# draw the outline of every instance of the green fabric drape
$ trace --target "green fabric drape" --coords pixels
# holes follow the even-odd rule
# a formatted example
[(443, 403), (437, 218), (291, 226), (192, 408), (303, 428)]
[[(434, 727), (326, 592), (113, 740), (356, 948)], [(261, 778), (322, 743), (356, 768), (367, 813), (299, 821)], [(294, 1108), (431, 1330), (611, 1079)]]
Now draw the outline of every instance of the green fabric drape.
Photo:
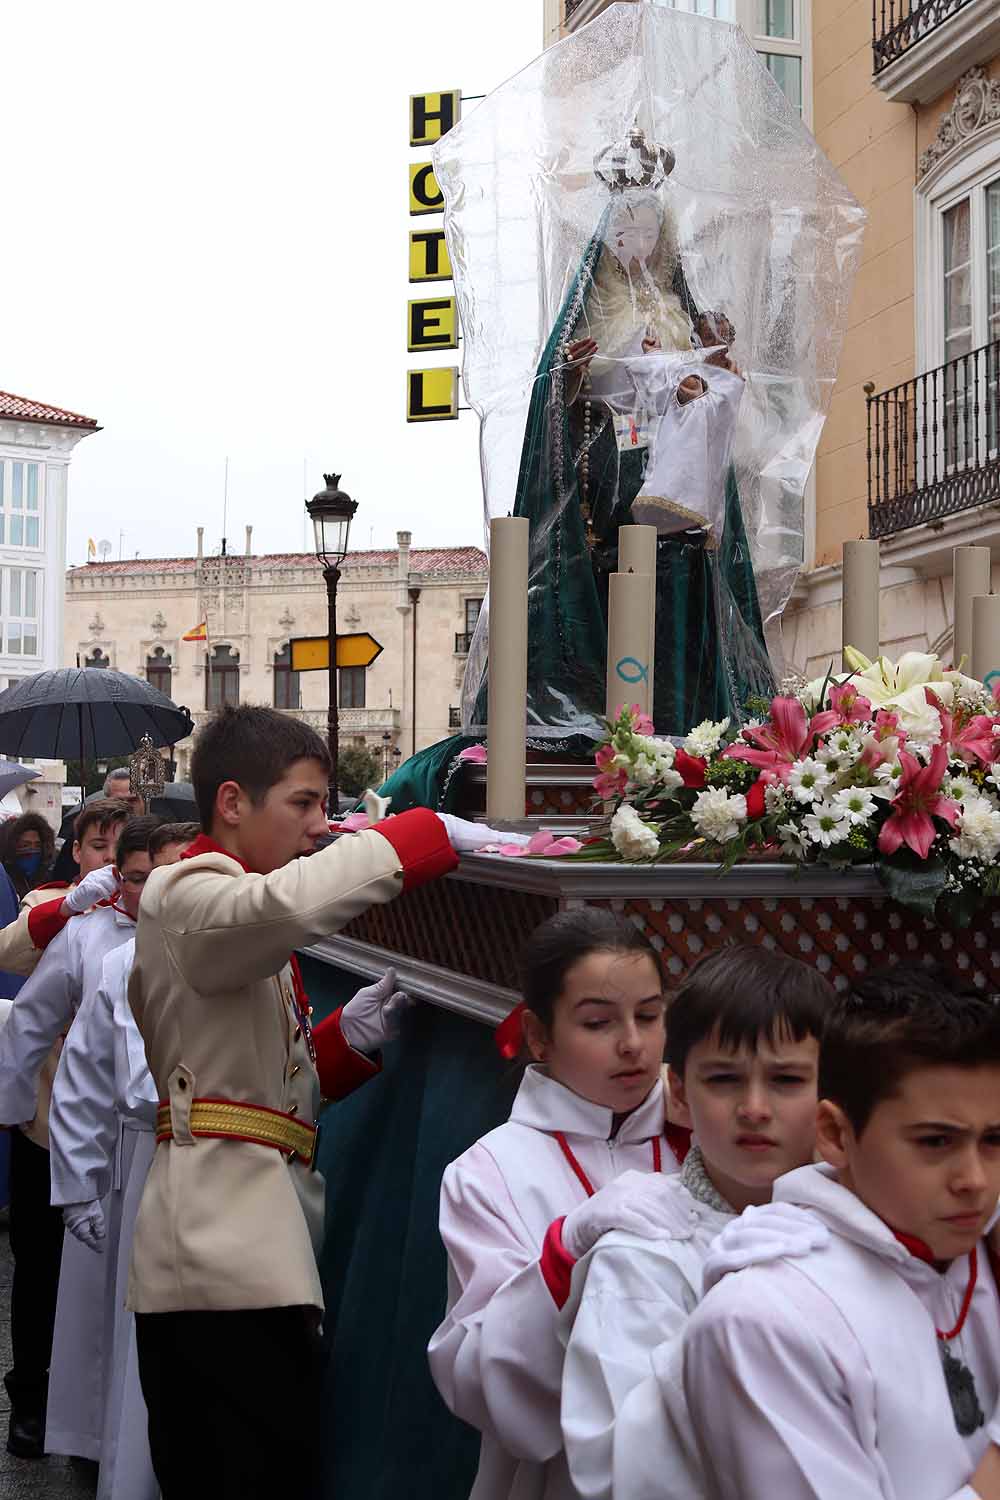
[[(323, 1114), (318, 1162), (327, 1182), (327, 1235), (321, 1263), (327, 1307), (325, 1334), (329, 1357), (323, 1397), (324, 1500), (467, 1500), (478, 1462), (479, 1434), (449, 1414), (430, 1378), (425, 1348), (445, 1309), (446, 1259), (437, 1228), (440, 1184), (445, 1165), (509, 1115), (515, 1089), (514, 1077), (498, 1057), (489, 1028), (424, 1004), (409, 1015), (402, 1040), (386, 1049), (382, 1075)], [(306, 987), (318, 1017), (342, 1003), (360, 986), (357, 978), (305, 957), (302, 961)]]

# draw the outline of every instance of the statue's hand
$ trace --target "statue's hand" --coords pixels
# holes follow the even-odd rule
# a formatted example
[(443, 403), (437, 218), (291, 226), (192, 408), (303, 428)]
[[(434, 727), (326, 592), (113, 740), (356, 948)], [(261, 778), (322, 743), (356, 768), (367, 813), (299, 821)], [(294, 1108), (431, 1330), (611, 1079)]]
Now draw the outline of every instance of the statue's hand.
[(662, 347), (659, 337), (654, 334), (647, 334), (642, 340), (641, 346), (643, 354), (647, 354), (660, 351)]
[(566, 390), (570, 405), (577, 400), (587, 375), (591, 361), (598, 349), (597, 342), (589, 337), (571, 342), (567, 348), (567, 379)]

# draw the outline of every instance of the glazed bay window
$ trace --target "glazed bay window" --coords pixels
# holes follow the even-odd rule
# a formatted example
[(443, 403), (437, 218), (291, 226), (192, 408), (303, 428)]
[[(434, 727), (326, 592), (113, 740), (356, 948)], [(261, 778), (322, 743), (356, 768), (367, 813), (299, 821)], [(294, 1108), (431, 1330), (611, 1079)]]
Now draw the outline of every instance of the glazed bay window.
[(41, 597), (41, 573), (33, 569), (5, 567), (2, 572), (3, 650), (8, 655), (36, 657), (40, 654), (40, 631), (39, 624)]
[(795, 109), (809, 118), (811, 92), (806, 75), (809, 57), (809, 31), (811, 16), (811, 0), (657, 0), (662, 4), (670, 4), (675, 9), (741, 25), (778, 85)]
[(44, 465), (38, 462), (6, 459), (0, 462), (0, 546), (22, 548), (38, 549), (42, 546), (41, 523), (44, 482)]

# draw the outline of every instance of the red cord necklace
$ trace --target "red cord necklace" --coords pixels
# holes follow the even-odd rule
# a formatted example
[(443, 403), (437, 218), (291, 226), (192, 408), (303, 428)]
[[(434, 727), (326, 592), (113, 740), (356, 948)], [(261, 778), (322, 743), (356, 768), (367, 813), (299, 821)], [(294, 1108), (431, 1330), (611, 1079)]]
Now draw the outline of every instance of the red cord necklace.
[(978, 1399), (973, 1372), (964, 1362), (953, 1354), (948, 1347), (949, 1342), (959, 1336), (967, 1319), (978, 1278), (978, 1261), (977, 1248), (973, 1247), (969, 1255), (969, 1277), (956, 1325), (948, 1332), (935, 1328), (945, 1381), (957, 1430), (964, 1438), (974, 1434), (985, 1424), (985, 1415)]
[[(581, 1184), (588, 1198), (593, 1197), (595, 1190), (567, 1141), (565, 1135), (562, 1131), (554, 1131), (553, 1135), (571, 1169)], [(661, 1145), (659, 1137), (652, 1137), (653, 1171), (660, 1174), (662, 1168), (662, 1156)]]

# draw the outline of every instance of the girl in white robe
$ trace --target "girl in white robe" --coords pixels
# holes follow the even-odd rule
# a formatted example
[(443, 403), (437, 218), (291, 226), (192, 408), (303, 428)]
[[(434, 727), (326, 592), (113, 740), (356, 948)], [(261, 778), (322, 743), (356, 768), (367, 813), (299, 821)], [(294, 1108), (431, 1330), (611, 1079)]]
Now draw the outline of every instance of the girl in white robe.
[(524, 1035), (535, 1062), (527, 1069), (508, 1122), (484, 1137), (447, 1169), (442, 1186), (440, 1228), (449, 1258), (448, 1312), (428, 1347), (432, 1375), (449, 1409), (483, 1434), (474, 1500), (566, 1500), (574, 1494), (562, 1451), (559, 1412), (563, 1354), (558, 1334), (559, 1308), (566, 1299), (573, 1264), (606, 1230), (621, 1228), (652, 1235), (663, 1228), (663, 1187), (679, 1165), (671, 1141), (683, 1149), (667, 1120), (661, 1066), (664, 1041), (662, 982), (657, 957), (634, 926), (598, 908), (559, 913), (534, 932), (525, 953)]

